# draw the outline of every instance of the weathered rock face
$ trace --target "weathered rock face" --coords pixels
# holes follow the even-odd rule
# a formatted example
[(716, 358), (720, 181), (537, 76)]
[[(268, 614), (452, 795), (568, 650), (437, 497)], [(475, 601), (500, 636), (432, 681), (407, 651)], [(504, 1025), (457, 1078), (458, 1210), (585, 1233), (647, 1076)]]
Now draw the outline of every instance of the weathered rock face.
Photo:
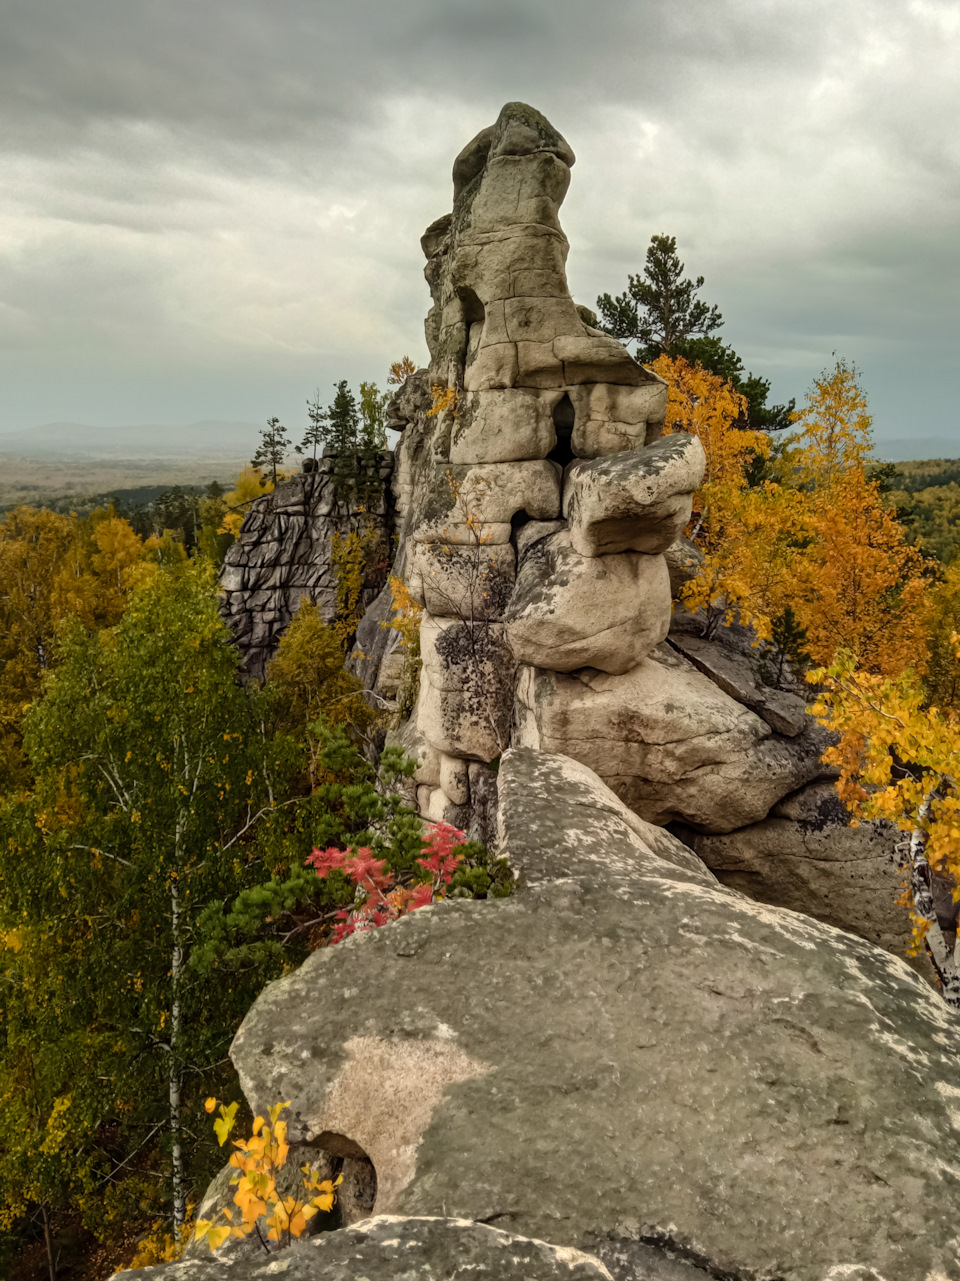
[(669, 575), (664, 557), (631, 552), (612, 555), (582, 556), (572, 547), (570, 532), (562, 530), (529, 546), (523, 557), (515, 587), (503, 615), (506, 634), (517, 662), (565, 673), (588, 665), (610, 673), (628, 672), (667, 635), (670, 613)]
[(680, 820), (701, 831), (728, 832), (763, 819), (780, 798), (824, 773), (820, 758), (825, 740), (814, 731), (795, 739), (774, 734), (766, 722), (722, 690), (670, 646), (662, 645), (623, 675), (609, 675), (587, 668), (567, 676), (525, 666), (518, 677), (513, 743), (564, 754), (591, 766), (626, 804), (648, 821), (659, 824)]
[(276, 1098), (292, 1098), (293, 1137), (344, 1136), (368, 1151), (377, 1170), (377, 1212), (508, 1221), (512, 1232), (588, 1251), (621, 1281), (672, 1274), (648, 1269), (649, 1257), (685, 1259), (689, 1275), (822, 1281), (858, 1276), (900, 1281), (960, 1278), (955, 1206), (960, 1170), (955, 1073), (960, 1027), (941, 1001), (902, 963), (869, 944), (794, 913), (764, 907), (716, 886), (676, 840), (636, 818), (586, 768), (559, 757), (512, 749), (499, 770), (502, 849), (522, 872), (524, 887), (513, 898), (485, 903), (450, 901), (313, 955), (299, 971), (267, 987), (241, 1028), (232, 1051), (247, 1099), (257, 1111)]
[[(335, 616), (336, 580), (331, 561), (331, 541), (334, 534), (345, 536), (371, 521), (387, 536), (390, 518), (385, 501), (374, 511), (364, 504), (337, 499), (331, 474), (332, 458), (321, 458), (315, 471), (299, 474), (277, 486), (275, 490), (250, 504), (238, 542), (228, 550), (221, 576), (223, 595), (222, 613), (244, 658), (246, 671), (258, 680), (303, 597), (313, 599), (325, 619)], [(381, 478), (386, 482), (392, 470), (392, 457), (386, 454), (381, 467)], [(379, 583), (368, 590), (367, 602), (371, 601), (379, 588)]]
[[(261, 1281), (281, 1275), (288, 1281), (398, 1281), (402, 1278), (428, 1278), (432, 1281), (458, 1281), (483, 1275), (507, 1281), (611, 1281), (610, 1274), (597, 1258), (576, 1250), (520, 1237), (472, 1221), (440, 1217), (407, 1217), (380, 1215), (351, 1228), (295, 1243), (278, 1256), (265, 1253), (229, 1262), (229, 1276), (236, 1281)], [(214, 1258), (204, 1246), (205, 1253), (183, 1261), (117, 1274), (116, 1280), (141, 1277), (167, 1281), (215, 1281), (223, 1275), (222, 1248)], [(652, 1281), (670, 1281), (671, 1273), (651, 1273)]]

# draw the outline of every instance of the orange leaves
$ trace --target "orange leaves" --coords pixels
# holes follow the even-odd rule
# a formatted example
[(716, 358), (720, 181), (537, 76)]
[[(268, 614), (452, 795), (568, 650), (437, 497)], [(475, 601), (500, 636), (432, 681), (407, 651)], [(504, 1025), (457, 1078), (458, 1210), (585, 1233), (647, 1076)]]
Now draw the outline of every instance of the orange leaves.
[(904, 531), (893, 510), (885, 507), (875, 485), (866, 476), (862, 464), (834, 473), (824, 486), (807, 494), (805, 521), (810, 543), (798, 556), (795, 607), (807, 631), (809, 652), (819, 663), (828, 663), (844, 649), (857, 655), (862, 669), (889, 676), (922, 662), (924, 651), (923, 600), (926, 588), (921, 552), (904, 541)]
[(668, 432), (687, 432), (700, 438), (707, 456), (704, 490), (713, 485), (729, 485), (737, 489), (744, 485), (744, 469), (754, 454), (766, 455), (770, 448), (769, 438), (762, 432), (739, 429), (737, 425), (746, 416), (746, 400), (728, 382), (698, 365), (692, 365), (681, 357), (673, 358), (662, 354), (651, 367), (669, 386), (666, 428)]
[(803, 409), (793, 415), (793, 421), (803, 429), (797, 439), (802, 448), (802, 465), (807, 472), (821, 479), (832, 479), (844, 472), (858, 467), (862, 470), (868, 459), (871, 445), (872, 418), (867, 411), (867, 398), (858, 381), (858, 370), (843, 359), (838, 359), (832, 372), (824, 370), (814, 382)]
[(401, 386), (409, 376), (416, 372), (416, 366), (409, 356), (404, 355), (400, 360), (390, 365), (387, 381), (390, 386)]
[[(233, 1140), (234, 1151), (229, 1162), (238, 1172), (230, 1181), (236, 1189), (233, 1200), (240, 1216), (224, 1206), (221, 1211), (226, 1222), (218, 1224), (211, 1220), (198, 1220), (195, 1230), (195, 1240), (207, 1240), (212, 1253), (230, 1238), (243, 1239), (256, 1233), (267, 1251), (270, 1240), (282, 1247), (302, 1234), (308, 1221), (318, 1212), (329, 1212), (334, 1204), (336, 1188), (342, 1180), (319, 1179), (310, 1165), (301, 1167), (303, 1189), (314, 1194), (305, 1198), (281, 1195), (277, 1189), (276, 1176), (286, 1164), (289, 1153), (286, 1122), (280, 1119), (281, 1113), (290, 1106), (289, 1101), (268, 1108), (268, 1117), (254, 1117), (250, 1139)], [(228, 1106), (220, 1104), (220, 1121), (214, 1124), (221, 1147), (234, 1124), (239, 1103), (235, 1102)], [(204, 1107), (209, 1114), (216, 1105), (217, 1099), (207, 1099)], [(262, 1221), (266, 1231), (265, 1240), (259, 1226)]]

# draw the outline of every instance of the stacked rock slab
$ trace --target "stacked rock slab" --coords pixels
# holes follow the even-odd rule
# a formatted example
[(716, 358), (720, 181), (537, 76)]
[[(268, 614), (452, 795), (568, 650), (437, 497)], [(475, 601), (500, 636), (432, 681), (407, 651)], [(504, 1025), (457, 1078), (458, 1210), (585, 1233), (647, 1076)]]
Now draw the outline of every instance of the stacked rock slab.
[(668, 391), (663, 381), (637, 363), (618, 342), (586, 323), (570, 295), (564, 272), (568, 246), (557, 218), (575, 156), (566, 142), (539, 112), (513, 102), (465, 148), (454, 164), (454, 211), (430, 226), (423, 239), (433, 304), (425, 326), (432, 364), (409, 380), (393, 407), (391, 425), (403, 428), (394, 481), (407, 584), (424, 611), (421, 633), (423, 672), (415, 720), (420, 810), (426, 818), (461, 818), (478, 767), (499, 757), (509, 744), (517, 670), (628, 672), (665, 638), (671, 613), (670, 576), (664, 553), (685, 526), (706, 460), (696, 438), (677, 435), (661, 440)]
[[(223, 594), (222, 613), (245, 660), (245, 670), (256, 679), (262, 678), (268, 661), (304, 596), (314, 600), (326, 621), (334, 617), (336, 606), (336, 578), (330, 556), (333, 535), (344, 536), (373, 520), (386, 537), (389, 530), (387, 504), (382, 500), (375, 511), (370, 504), (337, 497), (332, 472), (334, 458), (324, 457), (313, 471), (299, 474), (279, 484), (272, 492), (252, 502), (244, 519), (238, 542), (227, 551), (220, 582)], [(392, 455), (383, 455), (380, 478), (387, 482), (392, 469)]]

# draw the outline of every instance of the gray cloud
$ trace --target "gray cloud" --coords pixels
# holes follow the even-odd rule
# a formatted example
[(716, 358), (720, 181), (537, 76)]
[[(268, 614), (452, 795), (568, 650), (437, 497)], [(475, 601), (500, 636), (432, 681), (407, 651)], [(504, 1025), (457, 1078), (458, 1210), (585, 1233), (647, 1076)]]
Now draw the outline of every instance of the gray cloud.
[(512, 97), (534, 102), (566, 134), (579, 157), (563, 217), (571, 241), (570, 284), (580, 301), (622, 287), (654, 231), (674, 232), (691, 272), (707, 276), (706, 294), (726, 314), (725, 336), (782, 397), (801, 392), (837, 349), (861, 364), (881, 434), (906, 436), (919, 416), (927, 433), (956, 431), (951, 375), (960, 333), (954, 296), (960, 261), (960, 144), (958, 140), (960, 11), (952, 0), (690, 0), (686, 3), (560, 0), (352, 0), (165, 0), (0, 0), (0, 429), (61, 417), (103, 422), (302, 416), (303, 397), (339, 377), (377, 377), (402, 352), (423, 358), (420, 231), (450, 205), (450, 164), (458, 149)]

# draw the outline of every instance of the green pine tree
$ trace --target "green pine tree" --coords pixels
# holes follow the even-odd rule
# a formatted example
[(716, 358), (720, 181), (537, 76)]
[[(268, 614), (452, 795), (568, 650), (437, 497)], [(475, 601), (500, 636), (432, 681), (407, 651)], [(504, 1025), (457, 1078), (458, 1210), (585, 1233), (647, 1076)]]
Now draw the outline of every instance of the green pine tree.
[(322, 407), (319, 400), (319, 389), (317, 389), (313, 400), (307, 402), (309, 424), (299, 445), (295, 446), (295, 452), (299, 455), (307, 454), (315, 460), (327, 441), (329, 430), (329, 410)]
[(342, 380), (335, 384), (336, 394), (333, 402), (327, 409), (327, 438), (333, 458), (332, 473), (335, 492), (338, 498), (347, 499), (354, 490), (356, 482), (360, 425), (360, 416), (355, 397), (346, 380)]
[(629, 275), (627, 291), (614, 298), (609, 293), (598, 296), (597, 303), (604, 330), (625, 342), (638, 343), (638, 359), (646, 363), (655, 359), (662, 353), (674, 356), (679, 342), (698, 335), (706, 336), (722, 326), (723, 319), (717, 307), (707, 305), (695, 296), (704, 283), (703, 277), (692, 280), (684, 276), (685, 266), (677, 256), (675, 236), (654, 235), (647, 250), (643, 274)]
[(266, 469), (275, 487), (278, 479), (278, 468), (282, 466), (285, 458), (290, 449), (290, 441), (285, 434), (286, 430), (276, 417), (272, 417), (261, 431), (261, 442), (251, 462), (251, 466)]

